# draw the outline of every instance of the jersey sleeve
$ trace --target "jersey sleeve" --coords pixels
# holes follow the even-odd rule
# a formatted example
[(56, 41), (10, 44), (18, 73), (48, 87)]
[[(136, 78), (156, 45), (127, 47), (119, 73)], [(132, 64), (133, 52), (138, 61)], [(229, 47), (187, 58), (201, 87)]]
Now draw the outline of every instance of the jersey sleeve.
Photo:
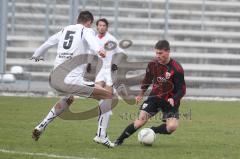
[(119, 42), (117, 40), (117, 46), (115, 50), (115, 53), (125, 53), (125, 51), (121, 48), (119, 46)]
[(62, 31), (59, 31), (59, 32), (55, 34), (48, 38), (48, 40), (43, 43), (40, 47), (36, 49), (33, 55), (35, 57), (39, 57), (45, 54), (47, 50), (57, 44), (58, 44), (60, 37), (62, 33)]
[(116, 47), (113, 51), (114, 57), (113, 55), (112, 63), (118, 65), (119, 65), (121, 61), (123, 58), (123, 53), (125, 53), (125, 51), (121, 48), (119, 47), (119, 43), (117, 39), (113, 36), (110, 34), (111, 39), (109, 40), (115, 42), (116, 43)]
[(174, 81), (174, 89), (176, 90), (174, 94), (173, 95), (174, 102), (178, 105), (180, 101), (181, 98), (185, 95), (186, 91), (186, 86), (184, 76), (184, 72), (182, 68), (181, 71), (177, 71), (175, 75), (174, 76), (173, 83)]
[(117, 39), (113, 36), (111, 34), (111, 41), (115, 42), (117, 45), (115, 49), (114, 48), (114, 53), (124, 53), (125, 51), (121, 48), (119, 47), (119, 43)]
[(84, 30), (85, 30), (83, 34), (83, 35), (89, 46), (90, 50), (91, 50), (96, 54), (100, 51), (100, 47), (95, 36), (95, 34), (93, 30), (89, 28), (85, 28)]
[(145, 77), (144, 78), (141, 83), (141, 89), (145, 92), (152, 83), (153, 77), (153, 75), (151, 71), (151, 67), (150, 63), (149, 63), (146, 69)]

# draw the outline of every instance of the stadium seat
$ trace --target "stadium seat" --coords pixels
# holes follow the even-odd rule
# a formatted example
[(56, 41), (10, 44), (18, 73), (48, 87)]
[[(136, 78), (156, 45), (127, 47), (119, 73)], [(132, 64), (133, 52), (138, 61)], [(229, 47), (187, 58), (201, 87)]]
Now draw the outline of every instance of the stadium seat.
[(15, 81), (15, 76), (12, 74), (4, 74), (2, 78), (2, 81), (5, 83), (14, 83)]

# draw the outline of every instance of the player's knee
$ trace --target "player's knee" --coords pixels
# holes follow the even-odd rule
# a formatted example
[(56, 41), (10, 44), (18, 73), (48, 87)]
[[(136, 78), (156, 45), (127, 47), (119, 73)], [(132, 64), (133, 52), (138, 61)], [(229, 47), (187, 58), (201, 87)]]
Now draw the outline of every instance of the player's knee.
[(111, 92), (107, 92), (107, 99), (112, 99), (113, 95)]
[(144, 125), (146, 124), (147, 120), (145, 119), (136, 119), (134, 122), (134, 127), (136, 128), (140, 128)]
[(167, 130), (169, 133), (173, 133), (175, 130), (176, 132), (176, 130), (178, 127), (178, 123), (174, 122), (169, 122), (167, 125)]
[(66, 98), (66, 102), (68, 105), (69, 107), (74, 101), (74, 96), (70, 95), (72, 96), (68, 96), (70, 97)]
[(103, 99), (112, 99), (112, 93), (109, 91), (104, 90), (104, 91), (101, 92), (103, 97)]
[(62, 104), (64, 105), (68, 104), (66, 105), (69, 106), (73, 103), (74, 99), (74, 96), (72, 95), (68, 97), (65, 97), (61, 98), (61, 102), (63, 103), (67, 103), (66, 104)]

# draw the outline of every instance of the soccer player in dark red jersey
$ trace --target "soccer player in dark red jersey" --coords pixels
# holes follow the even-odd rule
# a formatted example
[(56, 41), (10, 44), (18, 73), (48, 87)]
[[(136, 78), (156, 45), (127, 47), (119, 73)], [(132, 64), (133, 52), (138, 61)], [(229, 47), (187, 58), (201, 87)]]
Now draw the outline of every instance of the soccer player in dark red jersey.
[(142, 99), (147, 89), (152, 83), (152, 88), (151, 92), (146, 100), (141, 104), (139, 116), (134, 122), (127, 126), (120, 136), (119, 136), (115, 142), (115, 146), (121, 145), (125, 139), (130, 136), (145, 124), (146, 124), (148, 120), (160, 111), (162, 111), (163, 117), (163, 123), (159, 126), (150, 128), (156, 133), (163, 134), (170, 134), (174, 132), (177, 128), (179, 124), (179, 110), (180, 102), (181, 98), (185, 95), (186, 91), (186, 87), (184, 77), (184, 71), (181, 65), (175, 60), (170, 57), (170, 46), (168, 41), (164, 40), (161, 40), (156, 43), (155, 48), (156, 56), (152, 61), (148, 63), (145, 76), (141, 84), (141, 91), (136, 98), (137, 105)]

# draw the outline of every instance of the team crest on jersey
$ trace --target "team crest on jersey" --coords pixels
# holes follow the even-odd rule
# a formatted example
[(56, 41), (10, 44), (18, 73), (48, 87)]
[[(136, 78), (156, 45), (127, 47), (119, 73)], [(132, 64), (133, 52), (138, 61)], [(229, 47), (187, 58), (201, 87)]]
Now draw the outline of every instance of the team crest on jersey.
[(166, 78), (164, 77), (159, 76), (158, 78), (157, 76), (157, 80), (160, 84), (162, 82), (166, 82)]
[(170, 72), (166, 72), (165, 74), (165, 78), (168, 79), (170, 79), (171, 75), (171, 73)]

